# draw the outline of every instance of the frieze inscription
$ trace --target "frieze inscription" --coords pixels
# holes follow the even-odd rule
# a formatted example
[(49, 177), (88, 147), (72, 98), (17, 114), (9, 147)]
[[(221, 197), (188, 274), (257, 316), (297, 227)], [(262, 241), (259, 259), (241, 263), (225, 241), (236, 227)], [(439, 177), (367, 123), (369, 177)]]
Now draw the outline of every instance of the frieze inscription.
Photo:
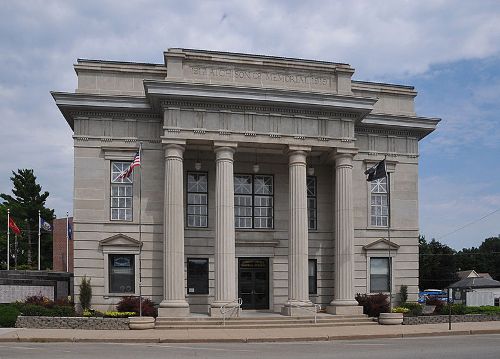
[(294, 73), (267, 72), (247, 69), (209, 67), (196, 66), (187, 66), (191, 76), (195, 78), (212, 79), (221, 81), (236, 82), (257, 82), (263, 84), (270, 84), (276, 86), (283, 85), (287, 87), (293, 86), (304, 87), (311, 87), (332, 88), (331, 81), (329, 77), (306, 74)]

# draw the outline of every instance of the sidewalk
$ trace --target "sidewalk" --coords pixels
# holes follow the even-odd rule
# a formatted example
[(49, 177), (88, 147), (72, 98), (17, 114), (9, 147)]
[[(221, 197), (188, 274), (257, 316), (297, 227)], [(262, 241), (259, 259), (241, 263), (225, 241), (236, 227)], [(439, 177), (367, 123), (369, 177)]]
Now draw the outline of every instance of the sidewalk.
[(0, 342), (104, 342), (179, 343), (228, 342), (263, 342), (351, 340), (435, 336), (487, 334), (500, 334), (500, 322), (478, 322), (474, 323), (452, 323), (452, 331), (448, 331), (448, 324), (434, 324), (403, 326), (380, 326), (382, 325), (308, 328), (251, 329), (193, 329), (171, 330), (88, 330), (66, 329), (0, 329)]

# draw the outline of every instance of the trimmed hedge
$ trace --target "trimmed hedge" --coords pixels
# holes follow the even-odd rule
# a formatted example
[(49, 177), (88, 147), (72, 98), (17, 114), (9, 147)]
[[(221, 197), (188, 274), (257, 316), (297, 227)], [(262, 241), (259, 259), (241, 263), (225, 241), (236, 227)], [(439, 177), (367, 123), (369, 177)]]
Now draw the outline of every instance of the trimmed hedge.
[(0, 327), (15, 327), (15, 325), (17, 318), (20, 313), (20, 312), (16, 305), (14, 304), (0, 304)]

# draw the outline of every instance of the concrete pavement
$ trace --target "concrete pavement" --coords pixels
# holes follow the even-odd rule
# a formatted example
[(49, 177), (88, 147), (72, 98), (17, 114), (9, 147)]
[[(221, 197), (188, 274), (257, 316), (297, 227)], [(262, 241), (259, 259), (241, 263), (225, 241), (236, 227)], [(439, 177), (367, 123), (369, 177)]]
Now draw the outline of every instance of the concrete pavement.
[(89, 330), (67, 329), (0, 329), (0, 342), (75, 342), (140, 343), (183, 343), (234, 342), (270, 342), (354, 340), (384, 338), (397, 338), (435, 336), (489, 334), (500, 334), (500, 322), (479, 322), (475, 323), (454, 323), (450, 332), (447, 324), (433, 324), (404, 326), (400, 325), (394, 326), (368, 325), (355, 326), (329, 327), (249, 329), (232, 329), (216, 328), (212, 329), (146, 330)]

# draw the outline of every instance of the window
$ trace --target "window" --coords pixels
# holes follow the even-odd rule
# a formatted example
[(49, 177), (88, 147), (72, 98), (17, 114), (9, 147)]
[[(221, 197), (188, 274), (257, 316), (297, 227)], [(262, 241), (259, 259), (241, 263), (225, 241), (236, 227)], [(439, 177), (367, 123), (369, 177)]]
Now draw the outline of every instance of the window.
[(207, 173), (193, 172), (189, 172), (187, 175), (187, 227), (208, 227), (208, 177)]
[(309, 259), (308, 262), (309, 292), (309, 294), (317, 294), (317, 260), (315, 259)]
[(376, 226), (387, 227), (389, 218), (388, 209), (388, 201), (387, 182), (387, 178), (383, 178), (370, 182), (371, 192), (371, 225)]
[(370, 260), (370, 293), (389, 292), (390, 290), (390, 274), (391, 270), (390, 265), (390, 258), (384, 257), (371, 257)]
[(135, 270), (134, 255), (128, 254), (108, 254), (109, 266), (109, 293), (135, 293)]
[(313, 230), (317, 229), (317, 186), (316, 177), (312, 176), (307, 176), (307, 197), (308, 219), (308, 229)]
[(204, 258), (188, 258), (187, 263), (187, 294), (209, 294), (209, 274), (208, 259)]
[(126, 178), (118, 178), (118, 176), (130, 166), (130, 162), (111, 162), (111, 204), (111, 220), (133, 221), (132, 220), (133, 178), (130, 176)]
[(235, 175), (234, 178), (235, 228), (273, 228), (273, 176), (269, 175)]

